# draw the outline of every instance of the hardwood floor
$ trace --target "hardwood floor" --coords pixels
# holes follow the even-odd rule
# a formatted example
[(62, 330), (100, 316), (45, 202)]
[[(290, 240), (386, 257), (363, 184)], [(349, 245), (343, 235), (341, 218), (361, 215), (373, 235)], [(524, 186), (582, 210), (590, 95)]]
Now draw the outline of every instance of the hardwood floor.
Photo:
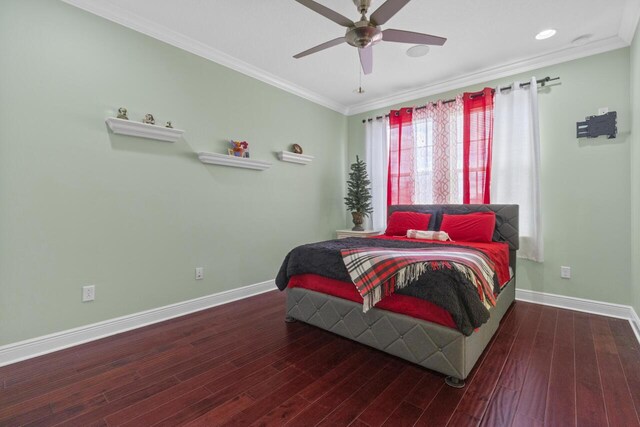
[(272, 292), (1, 368), (0, 369), (0, 425), (143, 426), (215, 426), (279, 425), (298, 426), (496, 426), (640, 426), (640, 348), (627, 321), (518, 302), (514, 304), (462, 390), (445, 386), (441, 375), (302, 323), (284, 323), (284, 294)]

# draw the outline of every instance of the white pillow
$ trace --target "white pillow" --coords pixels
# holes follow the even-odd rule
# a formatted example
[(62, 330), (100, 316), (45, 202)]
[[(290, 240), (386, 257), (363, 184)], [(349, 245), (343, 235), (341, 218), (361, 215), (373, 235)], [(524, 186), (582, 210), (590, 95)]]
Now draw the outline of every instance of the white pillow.
[(451, 240), (449, 236), (446, 232), (442, 231), (433, 231), (417, 230), (409, 229), (406, 236), (407, 238), (418, 239), (434, 240), (445, 241), (449, 241)]

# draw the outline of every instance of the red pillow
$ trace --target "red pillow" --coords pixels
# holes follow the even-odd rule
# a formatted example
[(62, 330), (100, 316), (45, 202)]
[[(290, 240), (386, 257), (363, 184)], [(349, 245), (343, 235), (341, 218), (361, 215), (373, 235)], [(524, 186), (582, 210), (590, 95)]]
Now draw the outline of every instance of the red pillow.
[(471, 214), (457, 215), (451, 215), (443, 214), (443, 218), (441, 223), (440, 230), (447, 232), (452, 240), (457, 241), (480, 242), (492, 242), (496, 219), (494, 212), (480, 212)]
[(385, 233), (388, 236), (406, 236), (407, 230), (411, 229), (420, 230), (427, 230), (431, 218), (431, 214), (419, 213), (420, 212), (396, 211), (391, 214), (388, 220), (388, 224)]

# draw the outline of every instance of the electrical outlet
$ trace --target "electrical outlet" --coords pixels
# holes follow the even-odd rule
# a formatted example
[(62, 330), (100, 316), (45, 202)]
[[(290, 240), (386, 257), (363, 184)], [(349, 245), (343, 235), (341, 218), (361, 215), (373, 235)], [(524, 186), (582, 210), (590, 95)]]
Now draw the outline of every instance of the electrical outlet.
[(83, 286), (82, 289), (82, 302), (87, 302), (94, 301), (95, 299), (95, 285), (91, 285), (87, 286)]
[(202, 280), (204, 276), (204, 271), (203, 267), (196, 267), (195, 270), (195, 279), (198, 280)]
[(566, 279), (570, 279), (571, 277), (571, 267), (567, 266), (561, 266), (560, 277)]

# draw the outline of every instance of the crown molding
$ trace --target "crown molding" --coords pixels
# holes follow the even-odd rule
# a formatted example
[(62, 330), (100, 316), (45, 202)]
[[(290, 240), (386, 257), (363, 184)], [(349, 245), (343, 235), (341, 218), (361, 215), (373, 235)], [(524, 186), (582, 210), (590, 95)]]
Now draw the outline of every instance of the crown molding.
[(258, 80), (345, 115), (347, 107), (324, 96), (308, 90), (259, 68), (170, 29), (124, 10), (111, 3), (91, 0), (62, 0), (63, 2), (151, 37), (173, 46), (214, 62)]
[(486, 69), (439, 82), (361, 103), (347, 106), (304, 88), (261, 69), (168, 28), (126, 11), (111, 3), (92, 0), (61, 0), (66, 3), (186, 51), (214, 62), (273, 86), (345, 115), (353, 115), (469, 86), (513, 75), (625, 47), (629, 45), (633, 39), (640, 16), (640, 0), (626, 0), (618, 35), (593, 42), (583, 46), (572, 47), (531, 58)]
[(463, 75), (452, 79), (428, 85), (421, 88), (408, 90), (394, 95), (380, 98), (348, 107), (347, 115), (354, 115), (385, 107), (426, 97), (461, 88), (494, 80), (569, 61), (629, 46), (628, 43), (617, 36), (608, 38), (593, 42), (583, 46), (573, 47), (561, 50), (524, 60), (506, 64)]
[(624, 7), (618, 35), (621, 39), (630, 44), (633, 40), (640, 17), (640, 0), (627, 0)]

